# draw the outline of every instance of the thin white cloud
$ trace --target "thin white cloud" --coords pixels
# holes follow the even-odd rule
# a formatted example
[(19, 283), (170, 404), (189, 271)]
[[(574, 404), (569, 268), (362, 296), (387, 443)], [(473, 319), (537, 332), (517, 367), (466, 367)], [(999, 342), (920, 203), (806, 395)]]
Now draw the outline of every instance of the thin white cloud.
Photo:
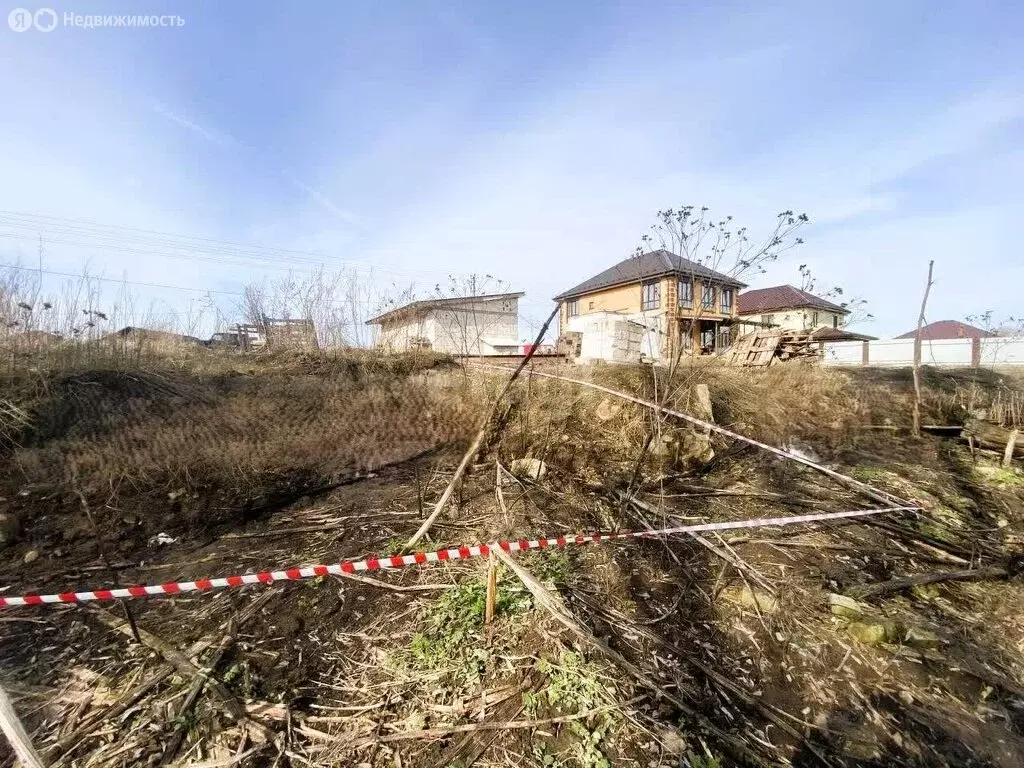
[(229, 135), (203, 126), (182, 113), (174, 111), (159, 101), (155, 101), (152, 106), (154, 111), (182, 127), (194, 133), (209, 142), (222, 146), (227, 146), (235, 143), (234, 139)]
[(291, 172), (286, 170), (281, 174), (298, 189), (304, 192), (317, 203), (339, 219), (347, 224), (353, 225), (359, 222), (359, 217), (352, 211), (341, 207), (336, 204), (318, 189), (310, 186), (299, 179)]

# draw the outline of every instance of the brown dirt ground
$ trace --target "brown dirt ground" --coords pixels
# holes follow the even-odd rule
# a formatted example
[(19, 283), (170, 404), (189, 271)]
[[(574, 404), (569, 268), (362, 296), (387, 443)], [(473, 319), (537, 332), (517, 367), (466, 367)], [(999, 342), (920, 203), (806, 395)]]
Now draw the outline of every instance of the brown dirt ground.
[[(925, 512), (887, 515), (884, 520), (737, 532), (723, 537), (749, 570), (739, 570), (691, 539), (629, 541), (519, 558), (589, 630), (687, 704), (685, 712), (557, 625), (502, 568), (496, 623), (484, 627), (479, 613), (487, 563), (465, 562), (372, 575), (387, 584), (427, 589), (404, 592), (341, 578), (130, 602), (137, 625), (183, 652), (206, 640), (196, 664), (208, 664), (235, 616), (271, 592), (218, 658), (213, 674), (252, 719), (241, 727), (209, 690), (186, 713), (180, 710), (192, 680), (171, 673), (118, 716), (102, 718), (60, 750), (65, 765), (157, 765), (178, 730), (186, 734), (176, 764), (497, 766), (710, 765), (1024, 765), (1024, 593), (1018, 579), (937, 584), (868, 599), (857, 623), (829, 612), (828, 595), (902, 576), (981, 566), (1017, 567), (1024, 538), (1024, 478), (950, 441), (864, 427), (906, 425), (907, 380), (897, 372), (700, 371), (686, 373), (687, 387), (700, 377), (711, 389), (717, 421), (777, 444), (791, 444), (890, 492), (922, 502)], [(2, 551), (0, 581), (6, 594), (111, 585), (182, 580), (394, 552), (444, 489), (491, 377), (444, 374), (406, 381), (340, 374), (329, 372), (223, 375), (197, 379), (166, 374), (82, 374), (50, 384), (33, 408), (35, 431), (6, 465), (0, 510), (21, 519), (21, 537)], [(629, 529), (687, 518), (726, 520), (873, 505), (810, 470), (716, 439), (711, 463), (687, 460), (692, 432), (662, 422), (655, 453), (633, 470), (651, 420), (641, 410), (565, 384), (527, 378), (450, 508), (430, 533), (436, 545), (592, 530)], [(110, 603), (104, 622), (93, 607), (24, 608), (0, 614), (1, 678), (38, 746), (45, 751), (162, 669), (161, 655), (108, 628), (123, 609)], [(496, 499), (494, 463), (525, 455), (543, 458), (550, 471), (540, 482), (505, 480)], [(935, 420), (956, 416), (963, 380), (930, 380), (929, 413)], [(430, 736), (421, 730), (558, 717), (615, 705), (575, 721)], [(654, 391), (648, 370), (591, 371), (602, 382), (647, 395)], [(886, 628), (884, 643), (855, 640), (853, 623)], [(642, 508), (622, 507), (618, 495), (634, 479)], [(82, 510), (80, 493), (106, 533), (99, 543)], [(149, 543), (160, 530), (177, 538), (171, 545)], [(133, 458), (112, 473), (117, 454)], [(687, 388), (673, 396), (685, 408)]]

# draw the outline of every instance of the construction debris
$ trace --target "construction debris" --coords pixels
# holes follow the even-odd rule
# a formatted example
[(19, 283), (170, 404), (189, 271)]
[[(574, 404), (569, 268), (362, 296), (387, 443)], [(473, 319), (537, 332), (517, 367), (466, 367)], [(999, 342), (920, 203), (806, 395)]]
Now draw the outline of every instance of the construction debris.
[(721, 353), (721, 357), (727, 364), (748, 367), (763, 367), (792, 360), (811, 361), (818, 359), (820, 355), (819, 347), (810, 334), (775, 330), (753, 332), (739, 337), (733, 345)]

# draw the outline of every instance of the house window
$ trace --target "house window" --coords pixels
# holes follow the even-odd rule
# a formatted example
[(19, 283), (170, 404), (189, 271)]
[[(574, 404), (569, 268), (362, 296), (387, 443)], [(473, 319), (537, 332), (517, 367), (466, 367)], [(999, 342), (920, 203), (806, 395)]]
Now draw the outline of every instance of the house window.
[(647, 282), (642, 284), (642, 303), (641, 307), (642, 311), (654, 310), (660, 308), (660, 281)]
[(815, 311), (812, 316), (812, 326), (816, 328), (818, 326), (819, 322), (819, 312)]
[(680, 279), (678, 283), (678, 306), (681, 308), (692, 309), (693, 305), (693, 282), (689, 279)]
[(774, 315), (768, 314), (761, 316), (761, 324), (764, 326), (769, 326), (774, 324)]
[(723, 314), (731, 314), (733, 303), (733, 297), (734, 291), (730, 288), (723, 288), (720, 293), (720, 309)]
[(572, 299), (574, 300), (570, 300), (566, 303), (567, 309), (567, 317), (573, 317), (578, 316), (579, 312), (579, 303), (577, 299)]
[(731, 338), (730, 329), (727, 327), (720, 327), (718, 332), (717, 349), (722, 350), (728, 348), (731, 343)]
[(713, 285), (704, 285), (702, 288), (702, 309), (712, 309), (714, 305), (715, 289)]
[(834, 330), (839, 328), (839, 319), (838, 315), (833, 315), (833, 326)]
[(589, 301), (588, 304), (588, 310), (593, 310), (594, 308), (594, 301)]

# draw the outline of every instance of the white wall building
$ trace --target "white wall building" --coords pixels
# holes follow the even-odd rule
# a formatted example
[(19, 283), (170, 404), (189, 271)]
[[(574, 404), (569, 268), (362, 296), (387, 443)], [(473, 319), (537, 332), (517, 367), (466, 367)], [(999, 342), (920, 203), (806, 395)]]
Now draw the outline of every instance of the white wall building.
[(520, 353), (522, 349), (519, 337), (518, 320), (518, 301), (523, 292), (416, 301), (372, 318), (367, 324), (376, 325), (374, 347), (396, 352), (417, 349), (427, 349), (460, 356), (482, 356)]
[(820, 329), (843, 330), (849, 313), (848, 309), (790, 285), (783, 285), (745, 291), (739, 296), (739, 315), (745, 326), (745, 332), (771, 326), (789, 332), (810, 332)]
[(582, 337), (578, 362), (590, 362), (598, 360), (627, 363), (637, 363), (643, 360), (659, 360), (665, 333), (661, 330), (665, 318), (657, 316), (651, 317), (640, 313), (591, 312), (586, 314), (570, 317), (566, 325), (566, 331), (580, 333)]

